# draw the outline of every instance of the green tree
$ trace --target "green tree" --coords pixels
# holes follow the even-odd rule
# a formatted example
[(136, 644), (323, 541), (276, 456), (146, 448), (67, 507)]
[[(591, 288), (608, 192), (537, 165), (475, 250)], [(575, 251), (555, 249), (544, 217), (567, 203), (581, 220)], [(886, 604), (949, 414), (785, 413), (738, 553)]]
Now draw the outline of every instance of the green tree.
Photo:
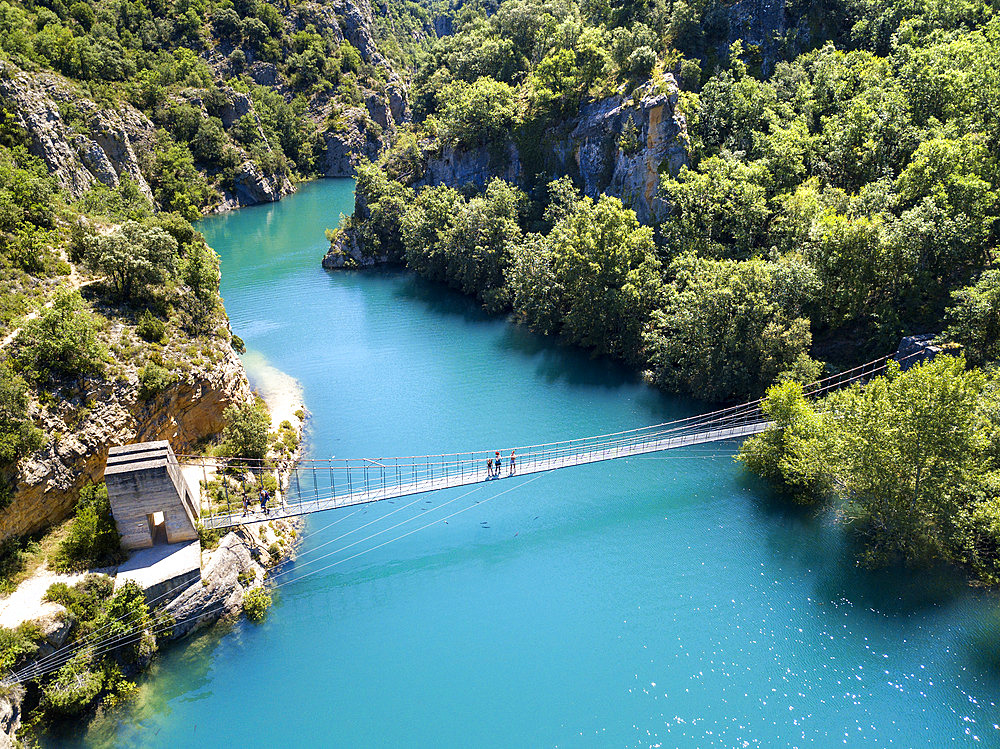
[(89, 484), (81, 489), (74, 516), (68, 533), (61, 543), (55, 556), (55, 566), (62, 570), (81, 570), (95, 567), (116, 565), (125, 559), (120, 544), (120, 537), (111, 510), (106, 484)]
[(26, 454), (38, 449), (44, 444), (44, 436), (28, 416), (28, 390), (25, 381), (14, 374), (7, 362), (0, 360), (0, 467), (13, 463)]
[(975, 284), (952, 293), (954, 303), (949, 312), (949, 326), (943, 335), (963, 346), (969, 363), (976, 366), (1000, 361), (1000, 270), (992, 269), (984, 272)]
[(95, 315), (87, 309), (78, 291), (62, 291), (57, 293), (51, 308), (44, 310), (39, 317), (28, 322), (14, 340), (14, 358), (27, 376), (42, 381), (62, 376), (71, 377), (100, 374), (103, 370), (107, 354), (97, 335), (99, 324)]
[(162, 284), (176, 273), (178, 246), (175, 238), (159, 227), (146, 225), (133, 221), (126, 221), (113, 232), (94, 240), (84, 258), (93, 269), (105, 273), (121, 297), (128, 300), (143, 296), (151, 285)]
[(837, 427), (833, 450), (833, 475), (847, 500), (846, 513), (868, 542), (867, 561), (877, 564), (896, 556), (911, 560), (944, 555), (956, 531), (955, 524), (966, 485), (982, 473), (992, 435), (990, 413), (996, 406), (996, 395), (985, 375), (977, 370), (966, 370), (965, 358), (942, 356), (928, 363), (917, 365), (903, 372), (891, 365), (886, 377), (830, 395), (825, 405)]
[(832, 488), (829, 470), (826, 461), (830, 428), (822, 415), (817, 413), (804, 397), (802, 384), (796, 382), (785, 382), (770, 387), (761, 406), (762, 412), (774, 424), (770, 429), (746, 440), (740, 448), (737, 459), (749, 470), (767, 479), (799, 503), (808, 503), (828, 495)]
[(706, 260), (687, 255), (675, 260), (671, 269), (676, 277), (668, 289), (666, 304), (653, 315), (653, 324), (645, 336), (654, 382), (669, 389), (678, 390), (709, 400), (745, 399), (759, 394), (785, 372), (794, 368), (810, 347), (811, 339), (809, 321), (800, 314), (818, 284), (809, 265), (793, 260), (771, 263), (757, 259), (743, 262)]
[(556, 224), (549, 236), (555, 277), (564, 290), (565, 311), (562, 330), (573, 342), (604, 354), (612, 354), (636, 363), (642, 345), (641, 332), (662, 298), (662, 286), (651, 228), (640, 226), (634, 212), (614, 197), (601, 196), (596, 203), (588, 197), (581, 200), (574, 211)]
[(223, 435), (227, 454), (234, 457), (262, 461), (267, 452), (270, 417), (266, 408), (261, 402), (256, 402), (230, 406), (223, 413), (225, 424)]
[(456, 145), (471, 147), (497, 140), (502, 140), (509, 136), (518, 118), (516, 102), (513, 89), (507, 84), (487, 77), (483, 77), (470, 84), (460, 80), (447, 85), (440, 94), (443, 105), (441, 112), (441, 122), (444, 127), (447, 139)]

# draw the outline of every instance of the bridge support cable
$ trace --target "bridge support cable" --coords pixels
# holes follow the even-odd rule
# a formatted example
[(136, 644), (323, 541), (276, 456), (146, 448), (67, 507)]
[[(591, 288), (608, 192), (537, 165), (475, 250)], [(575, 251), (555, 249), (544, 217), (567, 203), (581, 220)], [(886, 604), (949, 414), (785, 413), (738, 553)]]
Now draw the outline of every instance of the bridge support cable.
[[(0, 682), (0, 686), (7, 686), (36, 679), (59, 668), (81, 652), (89, 652), (92, 658), (108, 653), (117, 648), (136, 642), (144, 636), (147, 628), (134, 625), (132, 628), (100, 642), (84, 645), (78, 642), (65, 647), (63, 656), (42, 666), (40, 661), (7, 675)], [(527, 480), (450, 514), (405, 533), (301, 576), (289, 579), (271, 586), (272, 590), (298, 582), (312, 575), (329, 569), (393, 543), (434, 525), (473, 509), (533, 482), (544, 474), (539, 474)], [(183, 619), (153, 626), (148, 631), (155, 636), (176, 626), (220, 611), (226, 605), (224, 601), (202, 609)], [(374, 534), (367, 538), (343, 547), (306, 564), (310, 564), (340, 553), (379, 534)], [(465, 497), (482, 488), (481, 486), (440, 506), (444, 506)], [(292, 570), (279, 571), (275, 578)], [(421, 516), (415, 516), (405, 522)]]
[[(558, 467), (566, 467), (733, 439), (742, 439), (765, 430), (770, 426), (761, 409), (762, 399), (744, 403), (655, 425), (576, 439), (514, 448), (517, 463), (515, 472), (509, 469), (509, 447), (502, 450), (500, 475), (487, 476), (486, 463), (496, 454), (491, 450), (445, 454), (372, 459), (322, 459), (301, 461), (291, 473), (295, 488), (285, 506), (268, 517), (286, 517), (477, 483), (506, 475), (535, 473)], [(804, 389), (808, 398), (818, 398), (832, 391), (858, 382), (863, 383), (887, 369), (889, 357), (883, 357), (807, 385)], [(211, 528), (222, 528), (240, 524), (244, 519), (225, 512), (205, 517), (204, 524)], [(312, 490), (304, 493), (299, 476), (300, 471), (312, 471)], [(329, 475), (329, 482), (319, 483), (318, 471)]]

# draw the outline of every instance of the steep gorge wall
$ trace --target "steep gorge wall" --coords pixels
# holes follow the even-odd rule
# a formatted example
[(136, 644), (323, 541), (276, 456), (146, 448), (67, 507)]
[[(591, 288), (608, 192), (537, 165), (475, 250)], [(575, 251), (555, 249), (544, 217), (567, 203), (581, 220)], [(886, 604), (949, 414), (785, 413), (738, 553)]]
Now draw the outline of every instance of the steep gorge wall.
[(618, 197), (635, 210), (640, 221), (650, 224), (665, 217), (666, 205), (656, 196), (661, 173), (675, 174), (688, 162), (686, 122), (678, 107), (678, 88), (672, 76), (668, 75), (658, 84), (651, 81), (639, 89), (634, 96), (617, 95), (583, 105), (577, 116), (565, 123), (546, 130), (538, 144), (508, 143), (500, 156), (486, 146), (474, 149), (444, 148), (441, 154), (428, 160), (425, 173), (418, 185), (483, 186), (496, 176), (522, 185), (542, 175), (549, 180), (568, 174), (585, 194), (594, 198), (603, 193)]
[(178, 381), (153, 398), (144, 400), (139, 397), (138, 372), (130, 372), (127, 379), (101, 382), (87, 396), (88, 405), (82, 418), (70, 427), (56, 416), (46, 414), (41, 425), (50, 441), (43, 449), (21, 461), (14, 481), (16, 487), (12, 503), (0, 512), (0, 540), (15, 535), (35, 532), (64, 519), (75, 505), (80, 487), (102, 478), (108, 448), (132, 442), (164, 439), (169, 440), (175, 452), (183, 453), (199, 440), (220, 431), (223, 425), (223, 412), (229, 405), (245, 402), (251, 397), (250, 386), (239, 357), (226, 345), (220, 361), (210, 366), (194, 368)]

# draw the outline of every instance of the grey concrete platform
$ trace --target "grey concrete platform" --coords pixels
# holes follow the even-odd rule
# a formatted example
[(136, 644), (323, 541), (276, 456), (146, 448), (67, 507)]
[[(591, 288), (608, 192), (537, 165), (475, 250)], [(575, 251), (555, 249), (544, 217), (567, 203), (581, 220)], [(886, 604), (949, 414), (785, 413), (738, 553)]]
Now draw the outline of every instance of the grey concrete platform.
[(119, 566), (115, 582), (116, 589), (122, 586), (126, 580), (134, 580), (144, 591), (148, 601), (176, 590), (178, 593), (184, 588), (201, 579), (201, 565), (200, 542), (196, 540), (187, 542), (168, 544), (162, 544), (134, 551), (128, 561)]

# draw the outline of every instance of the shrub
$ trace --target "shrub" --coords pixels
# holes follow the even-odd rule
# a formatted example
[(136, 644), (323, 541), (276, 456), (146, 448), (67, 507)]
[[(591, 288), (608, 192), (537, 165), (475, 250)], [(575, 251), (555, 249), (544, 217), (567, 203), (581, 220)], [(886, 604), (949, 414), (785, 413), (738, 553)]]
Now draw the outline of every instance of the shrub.
[(91, 567), (117, 564), (124, 559), (120, 544), (120, 538), (111, 511), (106, 484), (88, 484), (81, 490), (75, 516), (67, 536), (60, 545), (54, 560), (56, 568), (63, 570), (79, 570)]
[(257, 587), (251, 589), (245, 593), (243, 600), (243, 609), (245, 614), (249, 620), (258, 623), (263, 620), (272, 603), (272, 599), (269, 593), (262, 587)]
[(176, 381), (177, 376), (169, 370), (150, 360), (144, 366), (140, 373), (140, 381), (139, 398), (148, 399), (154, 397), (165, 390)]
[(14, 629), (0, 628), (0, 672), (8, 672), (21, 660), (35, 655), (38, 649), (37, 640), (41, 639), (38, 627), (32, 623), (24, 623)]
[(157, 318), (147, 309), (140, 318), (136, 328), (136, 332), (143, 340), (153, 343), (164, 343), (166, 338), (166, 327), (165, 323)]
[[(24, 455), (41, 447), (44, 443), (43, 434), (26, 415), (28, 406), (27, 387), (23, 379), (15, 375), (6, 362), (0, 362), (0, 466), (13, 463)], [(0, 506), (7, 504), (0, 497)]]
[(173, 236), (159, 226), (149, 226), (133, 221), (127, 221), (115, 231), (88, 244), (85, 259), (89, 266), (106, 274), (121, 297), (125, 299), (132, 299), (144, 295), (150, 285), (163, 283), (175, 273), (177, 261), (178, 245)]
[(270, 426), (270, 417), (265, 406), (259, 402), (231, 406), (224, 411), (225, 426), (223, 432), (226, 450), (230, 456), (261, 460), (265, 457), (268, 445), (268, 434)]
[(58, 293), (51, 308), (46, 310), (37, 318), (27, 323), (15, 340), (15, 359), (28, 377), (41, 381), (50, 380), (60, 376), (72, 377), (99, 374), (103, 371), (107, 352), (97, 337), (98, 319), (87, 309), (78, 291), (63, 291)]
[(104, 676), (101, 670), (92, 670), (88, 655), (85, 651), (77, 655), (56, 672), (55, 677), (43, 688), (40, 703), (44, 709), (63, 716), (68, 717), (80, 714), (94, 701), (103, 688)]

